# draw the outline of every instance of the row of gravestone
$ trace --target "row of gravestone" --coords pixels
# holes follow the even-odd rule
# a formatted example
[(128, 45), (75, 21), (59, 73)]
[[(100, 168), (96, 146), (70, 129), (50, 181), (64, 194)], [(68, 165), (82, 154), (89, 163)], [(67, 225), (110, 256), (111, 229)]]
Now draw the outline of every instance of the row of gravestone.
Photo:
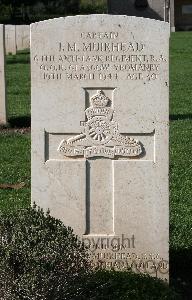
[(31, 48), (30, 47), (30, 25), (5, 25), (5, 44), (6, 54), (16, 54), (16, 51), (27, 49)]
[(29, 49), (30, 47), (30, 26), (28, 25), (0, 25), (0, 124), (6, 124), (7, 122), (7, 110), (6, 105), (7, 107), (6, 96), (6, 90), (5, 69), (5, 55), (8, 54), (16, 54), (16, 51), (19, 50)]
[(1, 25), (0, 23), (0, 124), (5, 124), (7, 123), (7, 119), (6, 98), (6, 89), (5, 70), (5, 36), (4, 25)]
[(50, 209), (52, 215), (62, 220), (67, 226), (71, 226), (88, 247), (93, 265), (124, 270), (130, 267), (137, 272), (142, 272), (166, 279), (168, 278), (169, 223), (168, 180), (168, 150), (169, 72), (169, 24), (160, 21), (126, 16), (91, 15), (55, 19), (31, 24), (31, 80), (32, 104), (32, 200), (45, 210)]

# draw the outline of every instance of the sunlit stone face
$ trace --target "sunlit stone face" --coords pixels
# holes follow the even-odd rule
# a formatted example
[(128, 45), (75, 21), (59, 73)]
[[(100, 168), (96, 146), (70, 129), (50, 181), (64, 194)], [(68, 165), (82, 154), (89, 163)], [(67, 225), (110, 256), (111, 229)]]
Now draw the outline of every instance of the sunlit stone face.
[(169, 24), (147, 19), (122, 16), (97, 15), (62, 18), (31, 24), (32, 111), (32, 200), (45, 209), (50, 209), (52, 215), (62, 220), (67, 226), (71, 226), (87, 246), (93, 265), (122, 270), (131, 268), (137, 272), (148, 273), (153, 276), (168, 278), (168, 90)]

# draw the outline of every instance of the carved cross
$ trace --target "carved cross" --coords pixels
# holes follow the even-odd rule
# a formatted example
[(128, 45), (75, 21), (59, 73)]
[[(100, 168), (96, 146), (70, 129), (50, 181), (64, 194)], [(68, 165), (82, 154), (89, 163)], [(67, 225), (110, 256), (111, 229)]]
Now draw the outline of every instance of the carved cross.
[[(143, 151), (143, 147), (139, 141), (120, 133), (118, 129), (118, 123), (113, 120), (114, 109), (111, 106), (111, 100), (106, 96), (102, 90), (99, 90), (96, 95), (92, 96), (90, 100), (91, 104), (85, 111), (86, 121), (81, 123), (82, 127), (82, 133), (74, 137), (62, 140), (57, 150), (65, 157), (79, 157), (83, 156), (86, 160), (86, 199), (86, 230), (85, 234), (97, 234), (99, 235), (114, 234), (114, 205), (113, 201), (114, 185), (114, 159), (120, 157), (139, 157)], [(109, 159), (101, 159), (101, 157), (107, 158)]]

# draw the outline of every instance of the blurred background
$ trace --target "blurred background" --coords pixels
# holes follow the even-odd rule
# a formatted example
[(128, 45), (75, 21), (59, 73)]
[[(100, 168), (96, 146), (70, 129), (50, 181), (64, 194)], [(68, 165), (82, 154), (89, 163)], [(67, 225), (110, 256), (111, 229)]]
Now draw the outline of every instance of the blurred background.
[(33, 22), (39, 21), (52, 18), (69, 15), (85, 14), (98, 13), (107, 13), (107, 0), (55, 0), (57, 1), (51, 0), (0, 0), (0, 23), (7, 24), (29, 24)]

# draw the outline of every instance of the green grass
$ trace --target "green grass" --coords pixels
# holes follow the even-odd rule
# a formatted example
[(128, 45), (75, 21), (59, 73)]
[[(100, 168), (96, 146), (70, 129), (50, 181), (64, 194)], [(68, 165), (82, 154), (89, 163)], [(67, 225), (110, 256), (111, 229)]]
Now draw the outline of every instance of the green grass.
[[(192, 78), (192, 32), (179, 32), (172, 34), (170, 46), (170, 240), (171, 262), (171, 283), (180, 291), (182, 291), (183, 299), (190, 299), (192, 283), (192, 181)], [(0, 160), (1, 164), (0, 179), (0, 183), (9, 183), (26, 182), (27, 186), (20, 190), (0, 190), (0, 209), (5, 210), (11, 210), (20, 207), (25, 207), (29, 205), (30, 201), (30, 136), (25, 134), (12, 134), (0, 135)], [(15, 116), (20, 117), (30, 114), (30, 89), (29, 54), (20, 54), (15, 57), (8, 56), (7, 61), (8, 97), (9, 105), (9, 117)]]
[(192, 179), (192, 158), (191, 154), (192, 144), (192, 84), (191, 80), (192, 76), (192, 61), (191, 57), (192, 49), (192, 33), (186, 32), (173, 33), (171, 41), (170, 71), (170, 81), (171, 85), (170, 94), (170, 173), (170, 189), (171, 195), (170, 199), (171, 203), (170, 207), (171, 211), (170, 219), (171, 223), (171, 246), (176, 248), (185, 247), (192, 247)]
[(14, 184), (24, 182), (26, 186), (18, 190), (10, 189), (0, 189), (0, 211), (8, 211), (23, 207), (28, 207), (30, 204), (30, 135), (26, 134), (12, 133), (6, 134), (0, 133), (0, 167), (0, 184), (4, 183), (9, 184)]
[(170, 87), (171, 85), (170, 92), (170, 112), (172, 117), (177, 116), (178, 120), (180, 118), (191, 119), (192, 111), (192, 103), (191, 99), (192, 93), (192, 86), (191, 82), (192, 70), (192, 58), (191, 60), (192, 52), (192, 32), (178, 32), (172, 34), (171, 38), (170, 51)]
[(171, 276), (172, 282), (178, 290), (182, 292), (184, 299), (191, 299), (192, 291), (192, 203), (192, 78), (192, 32), (179, 32), (172, 34), (170, 49), (170, 250)]
[(8, 111), (8, 118), (17, 117), (30, 116), (30, 66), (29, 61), (30, 63), (30, 58), (29, 53), (23, 51), (16, 55), (11, 55), (7, 56), (7, 61), (6, 59), (7, 67), (6, 75), (7, 85), (7, 91)]
[(172, 121), (171, 124), (170, 137), (171, 135), (170, 143), (170, 187), (171, 191), (170, 204), (171, 212), (170, 216), (171, 230), (171, 246), (177, 248), (188, 248), (192, 246), (192, 160), (191, 156), (192, 148), (192, 120), (179, 120), (177, 121)]

